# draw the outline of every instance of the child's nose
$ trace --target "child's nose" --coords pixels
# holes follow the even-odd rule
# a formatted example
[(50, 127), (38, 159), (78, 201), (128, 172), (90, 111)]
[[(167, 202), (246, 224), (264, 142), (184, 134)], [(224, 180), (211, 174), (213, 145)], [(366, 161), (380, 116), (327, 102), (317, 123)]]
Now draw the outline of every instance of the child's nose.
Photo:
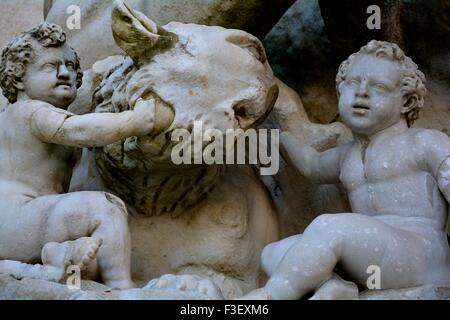
[(361, 82), (359, 87), (356, 93), (357, 96), (360, 97), (368, 97), (368, 84), (366, 80), (364, 78)]
[(64, 64), (61, 64), (58, 69), (58, 78), (69, 78), (70, 74), (67, 68)]

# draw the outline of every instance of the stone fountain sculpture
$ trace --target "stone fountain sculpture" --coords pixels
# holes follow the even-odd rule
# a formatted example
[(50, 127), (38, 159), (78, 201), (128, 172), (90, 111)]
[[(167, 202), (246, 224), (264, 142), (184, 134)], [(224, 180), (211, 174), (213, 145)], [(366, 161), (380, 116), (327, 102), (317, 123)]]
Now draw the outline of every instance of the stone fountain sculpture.
[[(96, 63), (85, 75), (78, 99), (62, 114), (62, 118), (77, 118), (76, 114), (86, 114), (86, 118), (97, 119), (111, 117), (110, 125), (126, 115), (135, 114), (123, 127), (107, 127), (116, 133), (110, 136), (97, 132), (98, 138), (86, 143), (77, 142), (70, 145), (85, 148), (74, 170), (70, 185), (66, 183), (56, 193), (68, 192), (68, 196), (85, 192), (108, 200), (104, 203), (122, 212), (122, 230), (129, 230), (131, 253), (130, 267), (132, 279), (139, 288), (126, 290), (131, 281), (115, 283), (98, 278), (98, 260), (110, 242), (102, 237), (91, 239), (94, 234), (88, 233), (42, 245), (46, 250), (34, 252), (34, 259), (11, 257), (19, 261), (0, 261), (0, 272), (22, 280), (13, 282), (8, 276), (0, 275), (0, 295), (7, 298), (112, 299), (209, 299), (236, 298), (264, 284), (265, 276), (261, 269), (260, 259), (264, 246), (280, 239), (280, 224), (287, 219), (280, 212), (284, 202), (292, 196), (292, 190), (284, 190), (281, 201), (275, 186), (280, 180), (264, 177), (264, 184), (250, 165), (194, 164), (175, 165), (170, 157), (175, 144), (170, 136), (177, 128), (192, 130), (195, 121), (203, 122), (204, 129), (215, 128), (224, 133), (227, 129), (248, 129), (262, 125), (281, 129), (321, 151), (349, 140), (349, 132), (342, 124), (318, 125), (309, 121), (297, 94), (273, 76), (260, 41), (246, 32), (218, 27), (172, 22), (161, 27), (144, 15), (118, 0), (112, 10), (112, 33), (116, 44), (125, 51), (126, 56), (112, 56)], [(103, 282), (106, 286), (93, 282), (83, 282), (81, 290), (69, 290), (65, 285), (55, 283), (62, 280), (67, 261), (83, 267), (83, 278)], [(271, 264), (263, 263), (263, 268), (271, 275)], [(125, 290), (109, 292), (111, 285)], [(324, 187), (330, 192), (336, 196), (335, 187)], [(55, 102), (31, 96), (58, 107)], [(279, 245), (267, 246), (266, 254)], [(6, 288), (15, 287), (13, 297)], [(123, 222), (126, 210), (128, 214), (127, 224)], [(325, 202), (330, 200), (325, 196), (318, 200)], [(94, 120), (90, 122), (97, 131)], [(306, 186), (309, 181), (302, 176)]]

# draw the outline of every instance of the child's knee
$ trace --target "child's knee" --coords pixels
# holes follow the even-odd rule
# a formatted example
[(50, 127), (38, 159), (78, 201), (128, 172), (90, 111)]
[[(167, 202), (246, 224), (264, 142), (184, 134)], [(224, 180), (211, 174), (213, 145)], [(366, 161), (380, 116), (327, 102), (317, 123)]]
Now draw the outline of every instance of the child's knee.
[(336, 223), (336, 219), (330, 214), (322, 214), (314, 219), (310, 224), (305, 231), (305, 235), (308, 235), (308, 233), (317, 234), (327, 233), (332, 229), (334, 228), (334, 223)]
[(354, 224), (350, 215), (346, 214), (324, 214), (317, 217), (307, 228), (304, 233), (305, 240), (317, 244), (324, 245), (329, 249), (334, 251), (339, 248), (344, 240), (352, 233), (348, 233), (348, 229), (351, 229)]
[(109, 206), (112, 206), (114, 209), (119, 211), (126, 216), (127, 216), (127, 211), (126, 206), (123, 200), (122, 200), (118, 197), (112, 194), (108, 193), (103, 193), (104, 196)]
[(98, 220), (99, 223), (107, 222), (109, 223), (113, 220), (120, 220), (127, 221), (127, 210), (124, 202), (118, 197), (108, 193), (102, 192), (95, 192), (95, 195), (92, 195), (91, 202), (91, 216)]
[(109, 193), (98, 191), (93, 191), (91, 192), (81, 192), (79, 200), (80, 206), (77, 207), (81, 210), (79, 211), (88, 212), (92, 217), (98, 214), (105, 215), (103, 214), (110, 215), (118, 214), (123, 216), (127, 216), (127, 212), (125, 204), (120, 198)]
[(103, 192), (91, 191), (93, 192), (78, 192), (70, 194), (60, 199), (55, 205), (53, 210), (49, 211), (48, 216), (46, 230), (53, 233), (48, 238), (67, 240), (67, 238), (75, 238), (89, 235), (95, 230), (102, 225), (113, 221), (117, 225), (122, 225), (127, 223), (127, 212), (124, 202), (116, 196)]
[(355, 214), (349, 213), (342, 213), (340, 214), (323, 214), (315, 218), (307, 228), (311, 231), (328, 234), (328, 235), (333, 234), (340, 230), (350, 227), (355, 221)]

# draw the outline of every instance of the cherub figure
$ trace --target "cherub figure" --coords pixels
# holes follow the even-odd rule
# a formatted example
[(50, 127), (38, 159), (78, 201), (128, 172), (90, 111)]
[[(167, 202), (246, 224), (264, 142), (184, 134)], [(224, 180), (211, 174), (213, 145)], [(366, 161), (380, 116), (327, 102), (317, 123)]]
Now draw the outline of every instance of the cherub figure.
[(341, 64), (336, 80), (339, 99), (339, 109), (342, 120), (353, 132), (355, 141), (320, 153), (285, 131), (281, 136), (282, 151), (306, 177), (325, 183), (341, 182), (347, 190), (353, 213), (325, 214), (318, 217), (307, 227), (302, 235), (296, 235), (267, 246), (262, 253), (262, 265), (270, 277), (265, 286), (246, 295), (242, 299), (298, 299), (315, 290), (328, 280), (334, 279), (333, 272), (337, 264), (357, 284), (364, 287), (367, 283), (369, 266), (379, 266), (382, 290), (430, 284), (450, 284), (450, 252), (447, 237), (448, 204), (450, 200), (450, 138), (440, 131), (410, 127), (423, 105), (426, 92), (424, 75), (417, 66), (396, 44), (373, 40)]
[[(83, 147), (103, 146), (131, 136), (143, 136), (171, 123), (169, 117), (160, 117), (161, 121), (155, 122), (156, 107), (154, 101), (137, 100), (133, 110), (115, 114), (109, 113), (78, 115), (65, 111), (74, 100), (81, 82), (82, 74), (77, 54), (66, 42), (65, 34), (58, 25), (43, 23), (21, 34), (7, 45), (2, 54), (0, 68), (0, 84), (4, 94), (10, 103), (0, 114), (0, 260), (0, 268), (17, 272), (25, 276), (47, 275), (53, 279), (63, 275), (67, 264), (78, 265), (90, 275), (99, 274), (106, 285), (121, 289), (134, 287), (130, 274), (130, 236), (127, 221), (127, 209), (119, 198), (105, 192), (79, 192), (67, 193), (76, 154)], [(44, 265), (28, 265), (40, 262)]]

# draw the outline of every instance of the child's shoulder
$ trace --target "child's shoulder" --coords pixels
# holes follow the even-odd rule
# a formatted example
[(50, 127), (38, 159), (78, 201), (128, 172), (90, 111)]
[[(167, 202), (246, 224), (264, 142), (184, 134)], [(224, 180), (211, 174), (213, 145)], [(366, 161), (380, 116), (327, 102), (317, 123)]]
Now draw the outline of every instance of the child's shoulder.
[(47, 111), (50, 113), (54, 112), (62, 114), (71, 114), (71, 113), (63, 109), (58, 108), (46, 102), (39, 100), (28, 100), (24, 101), (19, 101), (14, 103), (8, 106), (9, 110), (15, 113), (21, 113), (25, 115), (32, 115), (38, 111), (43, 111), (43, 112)]
[(417, 128), (410, 128), (406, 131), (402, 135), (406, 141), (406, 144), (409, 148), (417, 150), (421, 155), (424, 151), (426, 153), (432, 153), (437, 150), (450, 150), (450, 137), (446, 134), (438, 130), (433, 129)]
[(46, 102), (39, 100), (25, 100), (23, 101), (18, 101), (10, 105), (11, 108), (19, 107), (26, 107), (30, 108), (41, 107), (55, 107)]
[(428, 144), (434, 142), (438, 142), (446, 140), (450, 140), (449, 136), (444, 133), (440, 131), (435, 129), (415, 128), (409, 128), (404, 134), (406, 137), (411, 139), (416, 143), (420, 145), (424, 144)]

